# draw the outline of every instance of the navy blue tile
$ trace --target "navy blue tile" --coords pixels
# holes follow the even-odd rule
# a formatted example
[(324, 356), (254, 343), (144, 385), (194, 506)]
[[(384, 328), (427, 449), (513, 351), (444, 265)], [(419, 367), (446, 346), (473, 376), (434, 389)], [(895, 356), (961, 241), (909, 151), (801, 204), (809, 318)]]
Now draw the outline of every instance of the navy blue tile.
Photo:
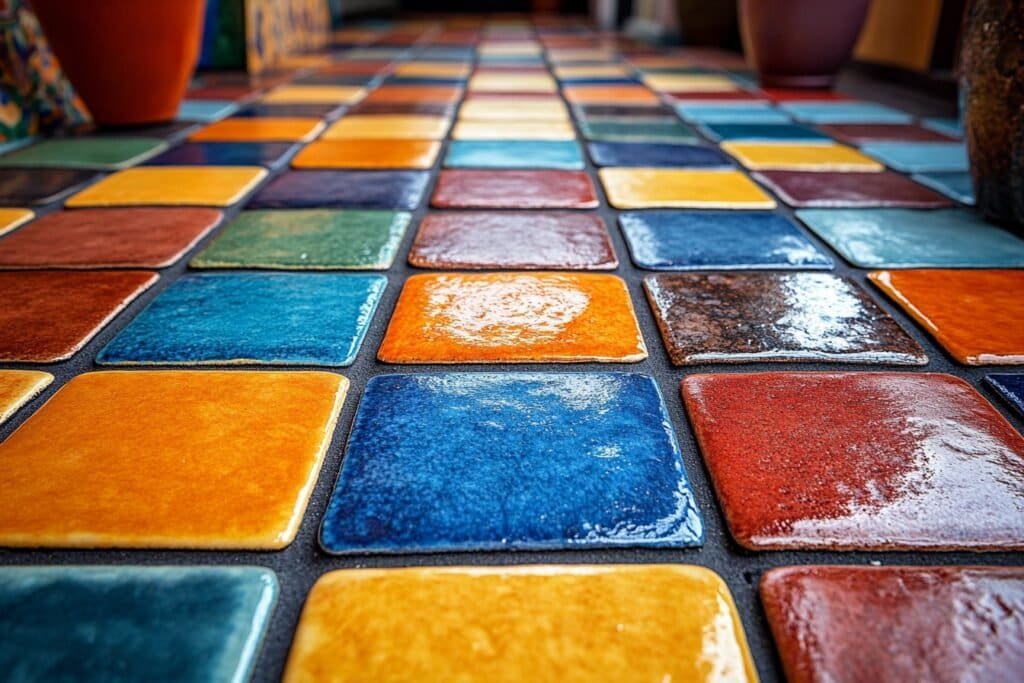
[(703, 527), (662, 397), (652, 377), (623, 373), (447, 373), (379, 376), (369, 380), (354, 421), (341, 472), (321, 529), (321, 546), (330, 553), (393, 553), (626, 546), (691, 546), (703, 543)]
[(709, 123), (701, 126), (702, 132), (711, 139), (718, 141), (825, 141), (832, 140), (829, 136), (806, 126), (790, 123)]
[(291, 143), (199, 142), (201, 143), (186, 143), (170, 150), (148, 161), (146, 165), (182, 165), (275, 166), (295, 146)]
[(1024, 374), (991, 374), (986, 377), (987, 382), (1010, 404), (1020, 413), (1024, 416)]
[(257, 193), (247, 208), (349, 208), (415, 210), (420, 203), (429, 179), (429, 173), (418, 171), (291, 171), (278, 176)]
[(264, 104), (258, 103), (249, 106), (233, 114), (233, 117), (245, 117), (250, 118), (277, 117), (325, 118), (342, 108), (337, 104)]
[(694, 145), (677, 145), (661, 143), (639, 143), (595, 142), (588, 144), (589, 153), (595, 165), (602, 166), (671, 167), (727, 167), (732, 166), (730, 159), (716, 148)]

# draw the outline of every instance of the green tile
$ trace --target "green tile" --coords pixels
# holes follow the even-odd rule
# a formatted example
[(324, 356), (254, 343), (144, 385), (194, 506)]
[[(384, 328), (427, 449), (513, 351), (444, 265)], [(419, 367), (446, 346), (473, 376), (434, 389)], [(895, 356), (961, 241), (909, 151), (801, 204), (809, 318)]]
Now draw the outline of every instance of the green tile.
[(689, 127), (677, 120), (655, 120), (591, 119), (580, 120), (580, 127), (583, 134), (588, 140), (630, 142), (670, 142), (691, 143), (697, 141), (697, 137)]
[(67, 138), (46, 140), (0, 157), (0, 166), (11, 167), (54, 167), (111, 170), (125, 168), (141, 162), (166, 149), (168, 145), (161, 139), (139, 137), (105, 138)]
[(258, 210), (244, 212), (226, 227), (212, 243), (191, 261), (193, 268), (260, 268), (298, 270), (307, 269), (315, 270), (336, 269), (370, 270), (387, 269), (393, 262), (400, 242), (411, 219), (411, 214), (403, 212), (360, 210)]

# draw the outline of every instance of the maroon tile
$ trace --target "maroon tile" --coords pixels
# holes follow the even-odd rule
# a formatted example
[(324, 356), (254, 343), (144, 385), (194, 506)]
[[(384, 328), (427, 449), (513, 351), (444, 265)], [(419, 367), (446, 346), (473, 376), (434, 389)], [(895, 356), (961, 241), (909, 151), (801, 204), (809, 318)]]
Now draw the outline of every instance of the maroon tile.
[(761, 596), (789, 683), (835, 682), (905, 683), (911, 681), (1017, 681), (1024, 672), (1024, 567), (908, 567), (810, 566), (777, 568), (766, 573), (761, 585)]
[(443, 170), (440, 175), (431, 203), (434, 207), (447, 208), (544, 209), (549, 208), (585, 209), (598, 207), (598, 202), (594, 187), (586, 172), (545, 170), (515, 171)]
[(876, 141), (951, 142), (956, 142), (957, 139), (915, 124), (832, 124), (817, 126), (822, 132), (838, 140), (855, 145)]
[(409, 263), (422, 268), (447, 269), (561, 269), (581, 270), (612, 269), (617, 266), (617, 260), (605, 224), (598, 215), (587, 213), (486, 212), (460, 212), (456, 213), (437, 213), (426, 216), (422, 222), (409, 255)]
[(99, 176), (95, 171), (74, 169), (43, 168), (35, 169), (22, 169), (0, 169), (0, 206), (22, 206), (36, 204), (43, 204), (63, 199), (85, 183)]
[(887, 171), (875, 173), (798, 172), (794, 171), (765, 171), (752, 174), (755, 178), (792, 207), (875, 207), (936, 208), (952, 206), (953, 202), (948, 198), (895, 172)]
[(361, 103), (349, 109), (347, 114), (400, 114), (446, 116), (453, 116), (456, 107), (450, 104), (427, 102), (386, 103)]
[(982, 397), (962, 379), (946, 375), (922, 373), (787, 373), (693, 375), (683, 380), (683, 398), (730, 531), (740, 544), (748, 549), (975, 550), (1024, 550), (1024, 438)]

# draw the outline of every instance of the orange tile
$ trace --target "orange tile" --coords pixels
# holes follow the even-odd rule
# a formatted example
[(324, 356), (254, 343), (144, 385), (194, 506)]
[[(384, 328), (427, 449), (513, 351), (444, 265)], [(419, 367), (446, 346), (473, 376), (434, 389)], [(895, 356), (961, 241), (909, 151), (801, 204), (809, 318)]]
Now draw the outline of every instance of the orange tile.
[(369, 103), (373, 104), (380, 103), (413, 103), (420, 102), (444, 104), (455, 104), (461, 98), (462, 88), (454, 86), (413, 86), (385, 85), (376, 89), (363, 99), (364, 104)]
[(0, 481), (5, 482), (5, 493), (0, 498), (0, 545), (33, 547), (216, 548), (276, 549), (288, 545), (295, 537), (349, 383), (343, 376), (325, 372), (243, 371), (117, 371), (84, 373), (71, 380), (0, 445)]
[(648, 88), (638, 85), (588, 86), (568, 86), (563, 89), (563, 94), (568, 101), (575, 104), (656, 104), (660, 102), (658, 96)]
[(0, 425), (14, 414), (19, 408), (33, 398), (52, 382), (54, 378), (50, 373), (38, 371), (0, 369)]
[(296, 168), (384, 168), (407, 169), (430, 169), (434, 163), (441, 146), (441, 142), (428, 140), (357, 140), (324, 140), (316, 141), (305, 147), (293, 160), (292, 166)]
[(247, 118), (239, 117), (224, 119), (205, 127), (188, 136), (190, 141), (199, 142), (290, 142), (307, 141), (316, 137), (325, 125), (320, 119), (291, 117), (259, 117)]
[(379, 360), (396, 363), (523, 362), (584, 362), (588, 361), (631, 362), (645, 359), (647, 354), (625, 283), (617, 276), (592, 274), (524, 273), (489, 273), (448, 275), (423, 274), (409, 277), (403, 289), (378, 354)]
[(375, 114), (373, 115), (346, 115), (334, 122), (324, 133), (321, 140), (440, 140), (444, 138), (451, 121), (443, 116), (393, 114)]

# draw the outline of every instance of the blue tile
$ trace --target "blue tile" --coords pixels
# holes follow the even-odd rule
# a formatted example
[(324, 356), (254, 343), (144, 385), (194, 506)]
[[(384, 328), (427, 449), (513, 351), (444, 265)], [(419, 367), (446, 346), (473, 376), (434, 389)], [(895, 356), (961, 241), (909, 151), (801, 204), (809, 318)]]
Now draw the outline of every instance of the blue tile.
[(1024, 374), (991, 374), (986, 377), (987, 382), (1018, 412), (1024, 415)]
[(238, 104), (234, 101), (222, 100), (185, 100), (180, 104), (176, 118), (177, 120), (190, 121), (211, 122), (226, 117), (238, 108)]
[(790, 102), (780, 104), (780, 108), (788, 112), (799, 120), (814, 123), (830, 124), (853, 123), (911, 123), (913, 119), (909, 114), (893, 108), (869, 102)]
[(199, 142), (201, 143), (185, 143), (149, 160), (145, 165), (216, 165), (239, 166), (275, 166), (296, 146), (290, 143)]
[(677, 104), (675, 108), (678, 114), (684, 119), (690, 122), (707, 124), (728, 123), (773, 123), (782, 124), (791, 122), (791, 117), (783, 111), (768, 103), (759, 103), (755, 102), (720, 104), (698, 103), (690, 102)]
[(584, 161), (578, 144), (573, 141), (479, 141), (457, 140), (450, 143), (443, 165), (448, 168), (527, 169), (567, 169), (572, 170), (584, 168)]
[(781, 215), (762, 212), (707, 211), (684, 211), (666, 210), (622, 213), (619, 220), (633, 259), (637, 266), (651, 270), (762, 269), (831, 269), (833, 261), (822, 253), (800, 229)]
[(100, 352), (96, 362), (108, 365), (242, 363), (345, 366), (352, 364), (386, 285), (384, 275), (266, 273), (241, 273), (185, 275), (163, 292)]
[(922, 125), (935, 131), (958, 138), (962, 138), (964, 134), (963, 122), (957, 118), (935, 117), (922, 119)]
[(921, 210), (903, 209), (808, 209), (795, 212), (798, 218), (854, 265), (867, 268), (976, 267), (992, 268), (1024, 266), (1024, 241), (1008, 232), (986, 222), (973, 212), (960, 209)]
[(513, 549), (544, 549), (625, 546), (683, 547), (703, 543), (703, 527), (662, 396), (650, 376), (622, 373), (447, 373), (379, 376), (369, 381), (357, 412), (338, 481), (321, 528), (321, 546), (330, 553), (397, 553)]
[(935, 172), (924, 174), (916, 174), (912, 176), (913, 180), (929, 187), (959, 202), (969, 205), (974, 205), (976, 201), (971, 174), (967, 172)]
[(602, 142), (588, 143), (589, 153), (595, 165), (600, 166), (671, 167), (729, 167), (733, 165), (730, 159), (716, 148), (699, 145), (652, 143)]
[(701, 131), (709, 138), (716, 141), (829, 141), (830, 137), (811, 128), (797, 124), (789, 123), (774, 124), (768, 123), (711, 123), (701, 125)]
[(966, 146), (959, 142), (948, 143), (936, 142), (873, 142), (860, 146), (861, 151), (877, 159), (894, 169), (908, 173), (942, 172), (949, 171), (968, 171), (969, 167)]
[(187, 683), (248, 680), (278, 593), (278, 584), (272, 571), (253, 567), (70, 567), (6, 567), (0, 571), (0, 676), (8, 683), (28, 683), (38, 681), (65, 681), (111, 683), (166, 680)]
[(429, 173), (420, 171), (314, 171), (290, 171), (275, 177), (257, 193), (246, 208), (350, 208), (373, 209), (413, 210), (420, 204), (429, 179)]

